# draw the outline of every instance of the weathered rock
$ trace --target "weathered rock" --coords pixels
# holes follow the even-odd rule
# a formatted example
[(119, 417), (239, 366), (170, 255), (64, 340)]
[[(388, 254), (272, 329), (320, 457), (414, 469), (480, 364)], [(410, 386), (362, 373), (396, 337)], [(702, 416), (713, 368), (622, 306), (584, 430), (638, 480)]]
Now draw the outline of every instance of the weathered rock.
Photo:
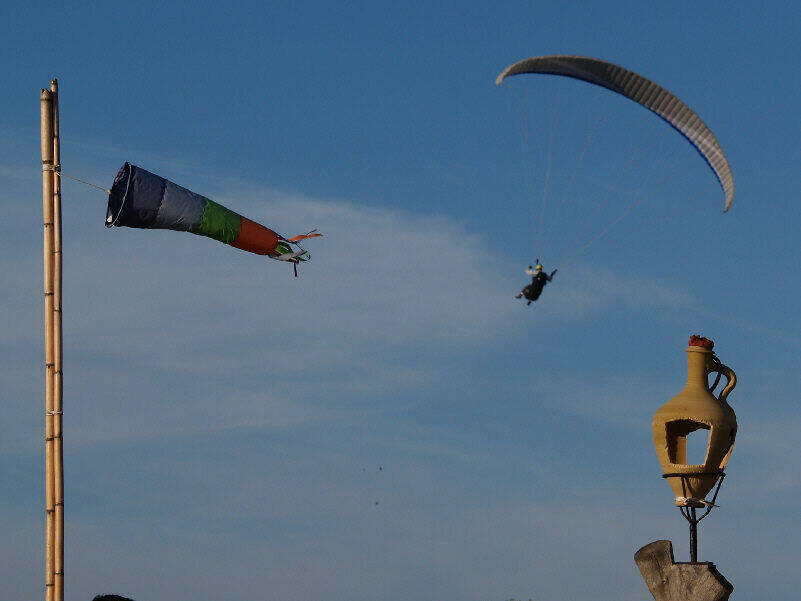
[(651, 593), (656, 601), (727, 601), (734, 587), (719, 573), (712, 562), (678, 563), (674, 561), (672, 543), (668, 540), (657, 540), (638, 550), (634, 557), (636, 563)]

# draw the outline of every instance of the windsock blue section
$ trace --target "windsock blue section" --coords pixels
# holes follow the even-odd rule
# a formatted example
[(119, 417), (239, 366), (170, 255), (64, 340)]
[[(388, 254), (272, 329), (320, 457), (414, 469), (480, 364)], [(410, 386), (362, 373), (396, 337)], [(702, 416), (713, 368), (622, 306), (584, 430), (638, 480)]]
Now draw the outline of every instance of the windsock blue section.
[(157, 227), (183, 231), (189, 231), (196, 227), (201, 221), (205, 205), (205, 198), (167, 180), (162, 203), (156, 215)]
[(207, 199), (148, 171), (126, 162), (117, 174), (109, 196), (106, 223), (106, 227), (117, 226), (157, 229), (169, 229), (181, 231), (191, 231), (200, 225)]

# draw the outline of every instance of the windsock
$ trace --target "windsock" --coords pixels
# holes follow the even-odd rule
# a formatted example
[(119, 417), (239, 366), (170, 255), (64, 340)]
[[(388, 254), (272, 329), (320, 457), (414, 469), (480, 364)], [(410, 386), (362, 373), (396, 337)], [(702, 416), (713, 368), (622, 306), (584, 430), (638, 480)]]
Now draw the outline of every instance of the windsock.
[(143, 169), (126, 162), (119, 171), (109, 194), (105, 227), (120, 226), (150, 229), (165, 229), (190, 232), (197, 235), (209, 237), (242, 250), (276, 259), (295, 263), (310, 259), (309, 253), (297, 245), (301, 240), (323, 235), (314, 231), (287, 239), (272, 230), (237, 213), (213, 201)]

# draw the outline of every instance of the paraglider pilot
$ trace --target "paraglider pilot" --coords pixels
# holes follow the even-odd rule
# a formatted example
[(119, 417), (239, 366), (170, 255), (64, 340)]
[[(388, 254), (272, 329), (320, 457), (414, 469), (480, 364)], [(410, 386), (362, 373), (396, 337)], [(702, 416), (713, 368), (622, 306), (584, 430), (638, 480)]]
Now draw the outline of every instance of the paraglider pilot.
[(555, 269), (550, 275), (544, 273), (538, 258), (536, 267), (529, 266), (525, 272), (528, 275), (532, 276), (532, 281), (529, 285), (525, 286), (521, 292), (514, 297), (518, 299), (525, 297), (528, 305), (537, 300), (541, 294), (543, 289), (548, 282), (552, 281), (554, 275), (559, 269)]

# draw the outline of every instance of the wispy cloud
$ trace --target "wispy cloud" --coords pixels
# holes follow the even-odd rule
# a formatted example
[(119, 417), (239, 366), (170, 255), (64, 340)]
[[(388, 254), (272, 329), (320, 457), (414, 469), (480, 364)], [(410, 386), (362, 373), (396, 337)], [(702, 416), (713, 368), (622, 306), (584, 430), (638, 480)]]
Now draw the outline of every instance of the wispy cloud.
[[(447, 599), (500, 595), (594, 597), (593, 580), (615, 581), (604, 593), (619, 599), (639, 599), (644, 591), (632, 563), (619, 558), (660, 535), (647, 511), (633, 516), (621, 503), (622, 475), (606, 486), (581, 487), (571, 474), (578, 470), (551, 456), (534, 456), (528, 491), (507, 497), (491, 492), (503, 459), (486, 458), (469, 435), (418, 423), (404, 412), (417, 395), (457, 377), (444, 359), (478, 365), (484, 353), (501, 352), (510, 341), (528, 334), (520, 325), (535, 310), (539, 332), (546, 337), (571, 324), (589, 324), (610, 313), (702, 312), (702, 303), (671, 277), (628, 275), (583, 262), (559, 273), (536, 306), (528, 308), (511, 298), (527, 280), (522, 273), (501, 272), (494, 242), (446, 216), (417, 214), (334, 199), (317, 199), (234, 182), (214, 198), (288, 235), (319, 226), (326, 236), (308, 243), (313, 259), (295, 280), (287, 266), (182, 233), (101, 228), (103, 202), (73, 206), (65, 226), (65, 314), (70, 458), (79, 469), (73, 486), (126, 489), (128, 518), (124, 524), (75, 516), (71, 522), (77, 590), (98, 583), (89, 567), (102, 561), (109, 535), (126, 540), (116, 572), (153, 574), (148, 584), (138, 578), (117, 577), (107, 586), (144, 598), (170, 593), (164, 553), (148, 555), (154, 539), (167, 540), (179, 554), (193, 552), (202, 570), (192, 572), (195, 594), (204, 597), (209, 569), (222, 581), (238, 581), (229, 593), (236, 599), (254, 595), (253, 572), (274, 582), (278, 596), (401, 599), (400, 591), (424, 589)], [(31, 224), (29, 237), (6, 229), (1, 264), (18, 282), (0, 292), (12, 315), (0, 336), (10, 366), (3, 374), (8, 421), (0, 446), (7, 453), (40, 452), (41, 407), (30, 400), (41, 398), (39, 208), (25, 206), (19, 214)], [(515, 385), (537, 390), (540, 408), (570, 413), (602, 428), (642, 428), (655, 409), (641, 398), (663, 398), (667, 384), (642, 377), (565, 373), (522, 375)], [(784, 449), (767, 435), (747, 440), (769, 462)], [(791, 471), (756, 499), (795, 490)], [(383, 480), (361, 468), (390, 457), (395, 459)], [(134, 474), (124, 470), (130, 451), (138, 457)], [(216, 530), (196, 531), (192, 524), (217, 522)], [(103, 449), (103, 467), (93, 467), (97, 449)], [(251, 556), (271, 556), (268, 569)], [(221, 552), (237, 559), (219, 565)], [(619, 523), (635, 524), (621, 536)], [(604, 506), (604, 520), (597, 520), (597, 506)], [(488, 479), (476, 484), (476, 468)], [(795, 441), (788, 424), (784, 440)]]
[[(83, 401), (72, 435), (73, 443), (254, 425), (289, 426), (311, 420), (346, 419), (342, 412), (325, 408), (325, 399), (349, 398), (353, 402), (414, 390), (448, 376), (439, 372), (438, 353), (447, 352), (450, 357), (501, 343), (518, 329), (524, 306), (511, 298), (526, 279), (499, 272), (493, 242), (451, 218), (366, 206), (339, 200), (317, 200), (231, 181), (228, 192), (217, 199), (288, 235), (319, 226), (326, 236), (307, 242), (314, 260), (300, 267), (301, 278), (294, 279), (288, 266), (186, 234), (99, 227), (101, 206), (79, 206), (65, 225), (65, 332), (67, 383)], [(629, 310), (693, 306), (693, 297), (673, 281), (622, 275), (586, 264), (561, 275), (536, 308), (546, 320), (590, 320), (611, 306), (621, 304)], [(18, 248), (6, 255), (6, 268), (20, 276), (22, 285), (6, 289), (3, 296), (16, 315), (2, 334), (5, 345), (30, 344), (31, 334), (41, 328), (37, 297), (39, 262), (34, 253)], [(28, 374), (35, 374), (39, 366), (27, 365)], [(149, 417), (156, 411), (160, 417), (156, 425)], [(182, 407), (191, 397), (192, 411)]]

